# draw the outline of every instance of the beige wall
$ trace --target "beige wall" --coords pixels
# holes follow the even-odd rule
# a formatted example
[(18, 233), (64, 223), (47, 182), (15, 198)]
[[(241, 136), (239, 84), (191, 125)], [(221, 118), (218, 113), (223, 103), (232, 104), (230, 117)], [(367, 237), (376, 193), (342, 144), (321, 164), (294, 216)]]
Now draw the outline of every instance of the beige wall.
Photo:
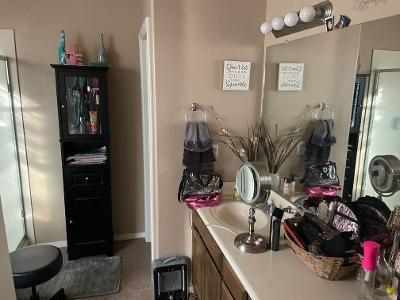
[[(360, 9), (354, 10), (353, 0), (331, 0), (334, 10), (335, 19), (338, 20), (340, 15), (346, 15), (350, 17), (352, 21), (350, 25), (354, 25), (398, 14), (400, 13), (400, 1), (396, 0), (379, 1), (379, 4), (371, 4), (364, 6)], [(271, 20), (274, 16), (283, 16), (290, 11), (297, 11), (307, 5), (313, 5), (323, 1), (316, 0), (312, 1), (308, 0), (298, 0), (294, 2), (293, 0), (267, 0), (267, 20)], [(325, 26), (319, 26), (319, 27), (298, 33), (277, 39), (274, 38), (272, 34), (268, 36), (267, 43), (269, 45), (283, 42), (286, 40), (292, 40), (317, 33), (325, 31)]]
[(400, 50), (400, 38), (398, 38), (398, 31), (400, 27), (400, 14), (392, 17), (366, 23), (361, 25), (361, 30), (360, 51), (359, 53), (361, 66), (358, 73), (370, 73), (371, 64), (372, 56), (373, 49), (396, 50)]
[(16, 299), (15, 291), (12, 276), (10, 261), (10, 257), (8, 251), (5, 228), (3, 217), (2, 208), (0, 204), (0, 299), (5, 300), (11, 300)]
[[(247, 124), (252, 124), (258, 115), (261, 80), (262, 51), (263, 37), (260, 33), (259, 26), (265, 18), (265, 0), (259, 0), (244, 4), (241, 0), (211, 0), (201, 1), (173, 0), (167, 1), (159, 0), (154, 2), (155, 42), (155, 70), (157, 123), (158, 197), (156, 208), (158, 215), (157, 233), (158, 239), (157, 256), (183, 254), (186, 245), (190, 244), (188, 233), (188, 209), (182, 204), (177, 203), (177, 190), (183, 168), (182, 163), (183, 140), (185, 124), (184, 115), (192, 102), (199, 102), (205, 109), (211, 103), (222, 116), (227, 126), (237, 133), (244, 134), (247, 130)], [(226, 59), (247, 60), (252, 62), (251, 86), (250, 91), (240, 92), (222, 92), (223, 61)], [(217, 165), (223, 172), (227, 180), (232, 180), (240, 161), (220, 146), (220, 157)], [(210, 122), (214, 123), (209, 115)]]
[(106, 45), (109, 51), (111, 67), (109, 74), (109, 98), (112, 156), (112, 184), (114, 231), (118, 234), (144, 231), (141, 128), (140, 87), (138, 44), (137, 34), (145, 15), (145, 0), (98, 1), (89, 0), (76, 3), (58, 0), (28, 1), (16, 0), (3, 0), (1, 4), (0, 17), (0, 28), (15, 28), (15, 34), (26, 137), (36, 238), (39, 243), (66, 239), (61, 166), (54, 72), (48, 64), (56, 62), (59, 39), (59, 30), (63, 28), (74, 43), (77, 39), (84, 50), (86, 62), (95, 61), (98, 44), (98, 32), (104, 32)]
[[(320, 101), (325, 101), (335, 112), (335, 134), (338, 142), (332, 147), (330, 159), (336, 162), (339, 177), (343, 182), (346, 156), (347, 152), (348, 136), (355, 78), (360, 34), (360, 24), (343, 30), (320, 34), (297, 40), (284, 44), (267, 47), (267, 63), (266, 94), (264, 108), (264, 119), (270, 126), (276, 124), (281, 129), (293, 124), (293, 120), (303, 114), (309, 105), (307, 120), (311, 121), (314, 117), (313, 112)], [(277, 63), (292, 62), (304, 63), (304, 79), (302, 91), (277, 91), (277, 80), (278, 76)], [(303, 165), (304, 157), (297, 156), (295, 150), (279, 172), (281, 176), (288, 176), (292, 172), (302, 176), (304, 170)]]

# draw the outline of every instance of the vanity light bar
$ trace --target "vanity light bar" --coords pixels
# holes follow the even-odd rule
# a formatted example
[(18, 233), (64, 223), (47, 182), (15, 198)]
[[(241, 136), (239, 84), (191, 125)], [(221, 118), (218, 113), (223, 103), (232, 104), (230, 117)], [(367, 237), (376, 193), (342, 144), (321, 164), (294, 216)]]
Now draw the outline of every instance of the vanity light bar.
[(284, 18), (280, 17), (276, 17), (271, 20), (271, 23), (265, 22), (261, 25), (260, 29), (263, 34), (267, 34), (271, 32), (277, 38), (288, 35), (305, 30), (320, 26), (325, 24), (325, 20), (333, 16), (333, 4), (329, 1), (325, 1), (312, 6), (307, 6), (303, 8), (297, 12), (288, 12)]

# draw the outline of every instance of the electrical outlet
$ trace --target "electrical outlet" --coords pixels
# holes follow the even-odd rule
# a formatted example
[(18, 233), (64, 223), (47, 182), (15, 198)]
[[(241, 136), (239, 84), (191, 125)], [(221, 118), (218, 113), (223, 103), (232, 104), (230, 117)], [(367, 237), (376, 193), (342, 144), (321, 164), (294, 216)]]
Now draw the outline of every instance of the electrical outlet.
[(218, 156), (219, 152), (218, 149), (219, 151), (218, 146), (218, 144), (212, 144), (213, 151), (215, 159), (216, 160), (218, 160)]
[(304, 156), (306, 153), (306, 146), (305, 141), (301, 141), (297, 146), (296, 151), (297, 156)]

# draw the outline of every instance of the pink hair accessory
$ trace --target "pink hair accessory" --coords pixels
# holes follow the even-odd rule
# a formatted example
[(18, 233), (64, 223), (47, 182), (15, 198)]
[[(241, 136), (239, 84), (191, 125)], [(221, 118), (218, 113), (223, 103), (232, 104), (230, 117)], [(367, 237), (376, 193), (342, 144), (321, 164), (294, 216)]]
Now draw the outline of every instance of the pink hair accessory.
[(380, 249), (380, 245), (377, 243), (373, 241), (365, 241), (363, 244), (364, 254), (362, 262), (362, 268), (368, 271), (375, 271), (377, 264), (377, 260), (379, 253)]

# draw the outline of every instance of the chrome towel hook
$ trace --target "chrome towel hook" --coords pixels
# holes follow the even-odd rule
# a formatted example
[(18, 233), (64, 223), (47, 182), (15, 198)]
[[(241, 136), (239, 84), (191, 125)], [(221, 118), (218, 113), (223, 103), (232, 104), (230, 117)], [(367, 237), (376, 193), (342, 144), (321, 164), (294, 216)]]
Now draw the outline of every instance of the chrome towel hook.
[(320, 102), (314, 116), (318, 121), (318, 114), (321, 110), (322, 111), (326, 109), (329, 109), (331, 113), (332, 119), (334, 119), (334, 113), (333, 109), (329, 106), (323, 101), (321, 102)]
[(185, 115), (185, 120), (187, 123), (188, 119), (188, 113), (191, 112), (195, 113), (196, 112), (201, 112), (204, 116), (204, 122), (207, 122), (207, 115), (205, 111), (203, 111), (197, 103), (193, 102), (188, 110)]

